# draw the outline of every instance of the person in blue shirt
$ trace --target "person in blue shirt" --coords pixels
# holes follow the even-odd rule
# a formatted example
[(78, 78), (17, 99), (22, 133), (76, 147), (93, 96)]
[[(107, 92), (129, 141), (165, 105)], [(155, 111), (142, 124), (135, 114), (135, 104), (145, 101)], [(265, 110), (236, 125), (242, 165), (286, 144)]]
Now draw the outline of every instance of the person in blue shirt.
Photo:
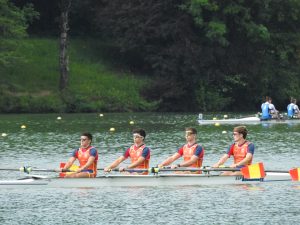
[(299, 108), (296, 103), (296, 99), (292, 98), (291, 99), (290, 103), (287, 107), (287, 112), (288, 118), (298, 118), (299, 116)]
[(275, 107), (273, 103), (272, 105), (272, 98), (267, 96), (266, 97), (266, 102), (261, 105), (262, 112), (261, 115), (261, 119), (264, 120), (275, 119), (279, 119), (279, 112)]
[(261, 108), (262, 110), (261, 119), (263, 120), (267, 120), (272, 118), (270, 111), (269, 105), (270, 105), (269, 101), (269, 97), (267, 96), (266, 95), (266, 100), (263, 104), (262, 102)]
[(268, 100), (269, 104), (269, 110), (271, 117), (272, 118), (277, 119), (281, 118), (279, 116), (279, 112), (275, 107), (273, 103), (272, 105), (272, 99), (270, 96)]

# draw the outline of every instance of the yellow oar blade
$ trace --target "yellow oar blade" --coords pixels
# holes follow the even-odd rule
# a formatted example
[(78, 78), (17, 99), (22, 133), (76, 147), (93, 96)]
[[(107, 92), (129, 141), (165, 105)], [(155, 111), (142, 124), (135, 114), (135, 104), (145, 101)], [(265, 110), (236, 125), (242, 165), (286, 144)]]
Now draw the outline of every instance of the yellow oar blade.
[(258, 164), (254, 164), (244, 167), (245, 168), (241, 168), (241, 171), (244, 177), (244, 178), (249, 179), (257, 179), (264, 178), (266, 176), (263, 163), (256, 163)]

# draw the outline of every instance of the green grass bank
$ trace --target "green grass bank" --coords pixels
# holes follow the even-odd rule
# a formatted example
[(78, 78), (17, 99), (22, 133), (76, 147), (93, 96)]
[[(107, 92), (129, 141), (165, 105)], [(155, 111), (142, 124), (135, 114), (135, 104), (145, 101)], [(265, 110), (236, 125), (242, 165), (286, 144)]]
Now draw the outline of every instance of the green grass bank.
[(156, 102), (147, 102), (140, 94), (141, 89), (150, 81), (145, 78), (114, 68), (111, 59), (107, 60), (105, 53), (108, 49), (98, 41), (90, 39), (77, 39), (71, 40), (68, 48), (70, 75), (68, 88), (61, 94), (58, 89), (59, 83), (59, 40), (48, 38), (30, 38), (22, 40), (17, 50), (17, 54), (22, 56), (22, 60), (12, 66), (0, 68), (0, 113), (38, 113), (61, 112), (119, 112), (142, 111), (151, 111), (156, 109)]

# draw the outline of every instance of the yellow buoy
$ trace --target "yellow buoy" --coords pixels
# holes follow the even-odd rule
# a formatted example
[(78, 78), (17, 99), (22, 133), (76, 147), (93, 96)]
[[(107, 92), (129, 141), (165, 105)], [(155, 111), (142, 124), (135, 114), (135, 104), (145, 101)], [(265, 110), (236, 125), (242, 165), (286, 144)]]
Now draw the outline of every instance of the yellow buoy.
[(61, 120), (62, 119), (59, 115), (57, 118), (57, 120)]
[(108, 131), (113, 132), (115, 131), (115, 128), (111, 127), (113, 128), (109, 128), (111, 129)]
[(214, 117), (213, 120), (216, 120), (218, 118)]
[(228, 115), (224, 115), (224, 118), (228, 118)]
[(228, 132), (226, 131), (222, 131), (222, 134), (226, 134)]
[(2, 133), (1, 135), (2, 137), (6, 137), (8, 135), (6, 133)]
[(23, 129), (26, 129), (26, 125), (21, 125), (22, 130)]
[(134, 121), (130, 121), (129, 124), (132, 125), (134, 124)]
[(220, 123), (215, 123), (215, 126), (220, 126)]
[(104, 115), (103, 114), (99, 114), (99, 117), (103, 117)]

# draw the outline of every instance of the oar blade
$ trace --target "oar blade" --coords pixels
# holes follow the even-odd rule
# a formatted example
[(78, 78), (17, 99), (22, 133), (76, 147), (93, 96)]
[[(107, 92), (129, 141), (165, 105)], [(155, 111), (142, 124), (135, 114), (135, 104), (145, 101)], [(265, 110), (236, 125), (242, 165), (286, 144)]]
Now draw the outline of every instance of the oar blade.
[[(74, 164), (67, 170), (71, 171), (75, 171), (80, 167)], [(75, 172), (61, 172), (60, 174), (59, 172), (59, 177), (64, 177), (68, 174), (71, 174)], [(66, 163), (60, 163), (60, 167), (61, 169), (64, 168), (64, 167)]]
[(292, 179), (292, 181), (300, 181), (300, 168), (293, 168), (295, 169), (291, 169), (289, 172)]
[(261, 163), (254, 164), (241, 168), (241, 171), (244, 177), (244, 178), (249, 179), (260, 179), (265, 177), (266, 176), (263, 163), (259, 162)]

